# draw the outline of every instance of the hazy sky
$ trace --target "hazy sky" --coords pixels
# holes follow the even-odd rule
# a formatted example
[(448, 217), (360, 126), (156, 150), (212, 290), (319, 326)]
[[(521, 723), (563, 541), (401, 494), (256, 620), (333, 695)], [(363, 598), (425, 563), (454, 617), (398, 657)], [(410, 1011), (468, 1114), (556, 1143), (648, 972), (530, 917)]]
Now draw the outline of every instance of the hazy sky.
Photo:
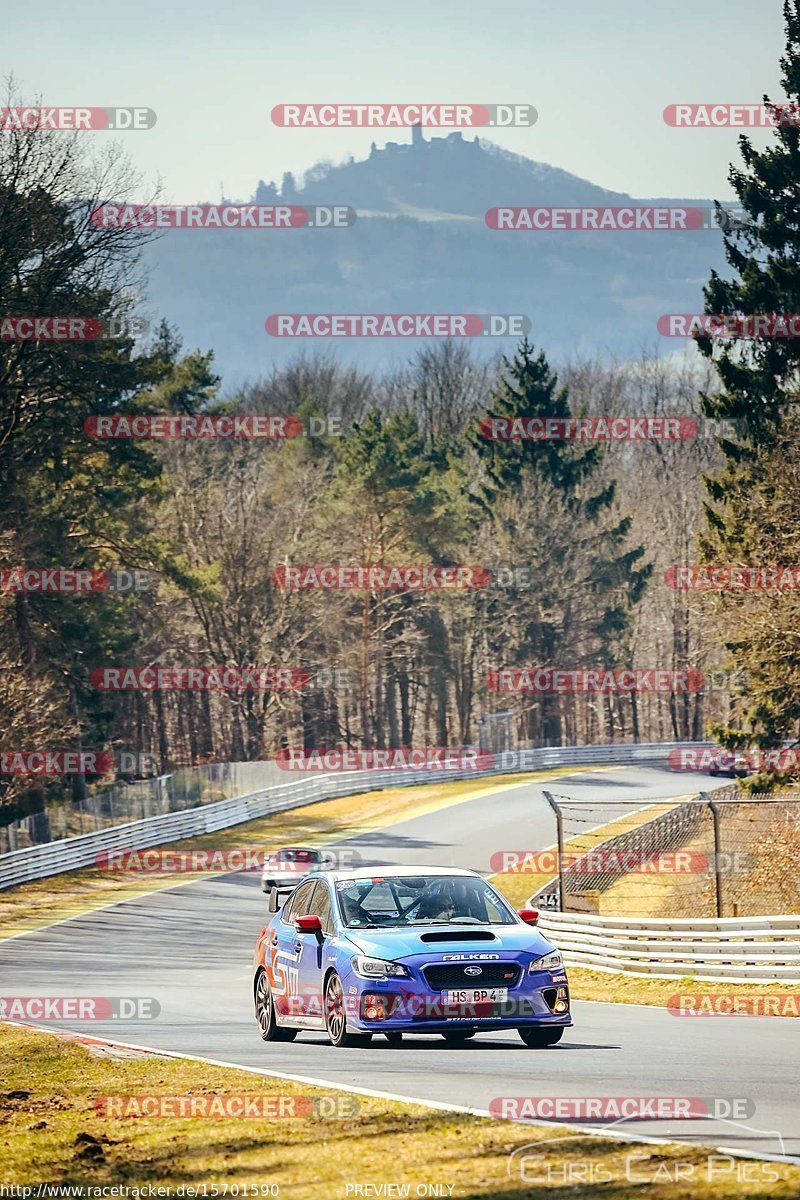
[[(271, 125), (270, 110), (276, 103), (296, 101), (529, 102), (539, 110), (534, 128), (484, 134), (514, 151), (637, 196), (728, 196), (727, 166), (737, 155), (737, 130), (670, 129), (662, 121), (662, 109), (672, 102), (757, 102), (765, 92), (779, 100), (778, 58), (783, 46), (780, 0), (728, 0), (723, 4), (678, 0), (665, 4), (619, 0), (406, 0), (401, 4), (352, 0), (138, 0), (133, 4), (91, 4), (84, 0), (37, 0), (33, 10), (1, 0), (3, 74), (14, 73), (28, 98), (37, 94), (52, 105), (143, 105), (158, 112), (155, 129), (123, 134), (123, 142), (147, 180), (163, 177), (165, 201), (218, 200), (221, 179), (228, 197), (249, 198), (259, 178), (278, 180), (285, 169), (300, 173), (321, 159), (365, 158), (371, 141), (408, 140), (408, 131), (280, 129)], [(109, 133), (86, 133), (102, 143)]]

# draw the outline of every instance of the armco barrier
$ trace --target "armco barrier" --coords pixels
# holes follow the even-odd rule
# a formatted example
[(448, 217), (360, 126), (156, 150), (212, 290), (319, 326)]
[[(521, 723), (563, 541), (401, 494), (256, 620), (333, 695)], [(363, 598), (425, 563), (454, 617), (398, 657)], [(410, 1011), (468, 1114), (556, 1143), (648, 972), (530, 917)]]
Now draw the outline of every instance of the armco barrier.
[(496, 753), (491, 768), (483, 771), (461, 770), (394, 769), (378, 771), (334, 772), (271, 786), (247, 795), (111, 827), (91, 833), (18, 850), (0, 856), (0, 890), (33, 880), (93, 865), (101, 852), (112, 850), (138, 850), (226, 828), (259, 817), (319, 801), (392, 786), (402, 786), (576, 765), (608, 764), (621, 765), (665, 761), (671, 749), (681, 746), (710, 747), (711, 743), (646, 743), (575, 747), (551, 747)]
[(729, 983), (800, 983), (800, 915), (710, 919), (640, 919), (568, 913), (542, 912), (538, 927), (562, 952), (567, 966), (582, 966), (604, 971), (659, 978), (690, 978)]

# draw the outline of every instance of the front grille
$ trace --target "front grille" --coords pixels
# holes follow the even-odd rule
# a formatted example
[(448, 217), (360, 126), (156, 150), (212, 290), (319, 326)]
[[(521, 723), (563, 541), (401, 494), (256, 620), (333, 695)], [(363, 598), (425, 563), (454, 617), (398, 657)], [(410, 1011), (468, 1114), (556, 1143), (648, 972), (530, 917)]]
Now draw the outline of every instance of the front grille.
[[(423, 968), (423, 974), (429, 987), (437, 990), (467, 988), (500, 987), (513, 987), (519, 982), (521, 968), (515, 963), (491, 962), (493, 963), (453, 963), (433, 964)], [(467, 973), (467, 967), (481, 967), (480, 974)]]

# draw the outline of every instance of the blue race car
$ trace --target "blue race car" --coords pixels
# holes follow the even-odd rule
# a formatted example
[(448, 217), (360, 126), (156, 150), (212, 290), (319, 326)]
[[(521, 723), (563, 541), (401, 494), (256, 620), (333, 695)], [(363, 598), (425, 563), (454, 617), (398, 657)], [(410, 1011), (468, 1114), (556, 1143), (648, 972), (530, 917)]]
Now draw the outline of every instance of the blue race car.
[(255, 1015), (264, 1041), (292, 1041), (299, 1030), (325, 1030), (335, 1047), (367, 1044), (373, 1033), (381, 1033), (391, 1042), (401, 1042), (403, 1033), (438, 1034), (457, 1046), (481, 1031), (516, 1029), (526, 1047), (553, 1046), (572, 1023), (567, 978), (560, 952), (534, 927), (539, 915), (533, 908), (515, 912), (481, 875), (462, 869), (386, 867), (312, 873), (294, 889), (279, 912), (277, 889), (269, 898), (275, 915), (259, 935), (254, 954)]

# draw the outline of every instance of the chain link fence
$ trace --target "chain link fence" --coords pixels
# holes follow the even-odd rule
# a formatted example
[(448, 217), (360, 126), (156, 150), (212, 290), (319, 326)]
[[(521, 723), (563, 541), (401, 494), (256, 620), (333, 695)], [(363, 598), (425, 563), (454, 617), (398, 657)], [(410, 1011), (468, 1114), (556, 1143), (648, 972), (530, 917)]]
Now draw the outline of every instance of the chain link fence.
[[(157, 816), (180, 811), (254, 792), (287, 781), (287, 774), (272, 761), (217, 763), (181, 769), (172, 774), (128, 783), (120, 783), (76, 803), (68, 799), (48, 804), (46, 809), (0, 827), (0, 854)], [(303, 772), (292, 772), (296, 777)]]
[(800, 913), (798, 866), (800, 859), (800, 793), (744, 795), (734, 786), (698, 795), (677, 805), (674, 800), (631, 811), (630, 801), (582, 801), (545, 792), (556, 819), (557, 851), (536, 856), (526, 868), (541, 875), (546, 869), (551, 878), (530, 897), (534, 905), (552, 911), (635, 917), (678, 918), (723, 917)]

